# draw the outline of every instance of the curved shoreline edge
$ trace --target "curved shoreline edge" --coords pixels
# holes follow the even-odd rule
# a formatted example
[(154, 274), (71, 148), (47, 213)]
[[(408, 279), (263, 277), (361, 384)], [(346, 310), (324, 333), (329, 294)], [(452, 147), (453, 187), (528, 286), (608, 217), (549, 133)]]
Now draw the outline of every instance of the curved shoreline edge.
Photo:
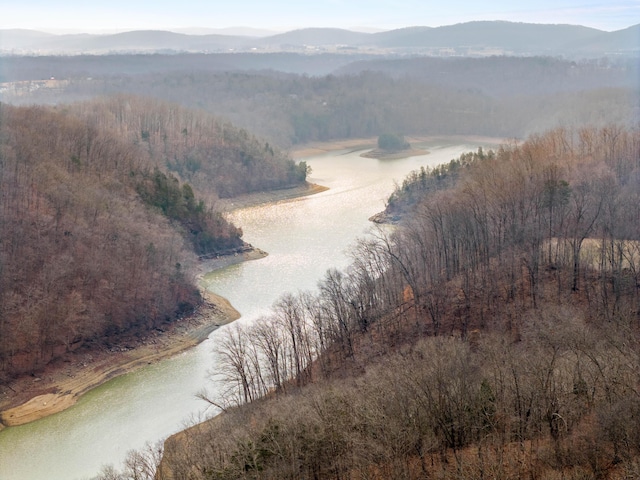
[[(205, 340), (217, 328), (240, 318), (240, 314), (227, 299), (200, 287), (203, 302), (193, 314), (174, 323), (164, 332), (154, 331), (133, 348), (125, 347), (116, 351), (103, 349), (84, 353), (84, 357), (73, 353), (70, 358), (45, 367), (40, 377), (22, 376), (6, 388), (13, 393), (5, 393), (0, 398), (0, 429), (23, 425), (63, 411), (75, 405), (82, 395), (114, 378), (132, 372), (141, 367), (166, 359), (190, 349)], [(324, 191), (329, 188), (315, 184), (307, 183), (302, 186), (238, 198), (228, 210), (243, 208), (274, 202), (292, 200)], [(235, 264), (264, 257), (268, 254), (256, 247), (249, 251), (238, 255), (229, 255), (203, 261), (198, 265), (197, 278), (199, 282), (203, 274)]]
[(55, 379), (49, 384), (45, 379), (41, 388), (51, 391), (34, 396), (22, 404), (0, 411), (0, 422), (6, 427), (19, 426), (65, 410), (74, 405), (82, 395), (114, 378), (131, 372), (143, 366), (169, 358), (186, 350), (202, 342), (218, 327), (231, 322), (240, 317), (239, 312), (224, 298), (208, 291), (202, 291), (203, 301), (194, 314), (175, 323), (163, 334), (150, 336), (138, 346), (129, 350), (114, 352), (107, 351), (93, 352), (91, 363), (80, 363), (76, 368), (67, 367), (65, 372), (58, 371), (52, 374)]

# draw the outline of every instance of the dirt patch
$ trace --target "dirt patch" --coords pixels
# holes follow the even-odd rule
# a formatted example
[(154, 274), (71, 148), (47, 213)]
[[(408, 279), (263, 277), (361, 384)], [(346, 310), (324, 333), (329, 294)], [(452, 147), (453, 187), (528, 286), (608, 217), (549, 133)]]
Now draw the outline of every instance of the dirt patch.
[(323, 154), (338, 150), (348, 150), (352, 151), (375, 148), (377, 145), (377, 137), (373, 137), (371, 138), (361, 138), (331, 141), (327, 142), (312, 142), (300, 145), (297, 146), (291, 149), (290, 154), (295, 159), (303, 159), (307, 157)]
[[(362, 138), (339, 140), (324, 142), (312, 142), (295, 146), (289, 152), (294, 159), (302, 159), (312, 156), (327, 153), (338, 150), (344, 150), (355, 151), (369, 149), (375, 149), (377, 146), (377, 137), (371, 137), (367, 138)], [(406, 141), (412, 144), (417, 144), (429, 142), (441, 139), (448, 141), (456, 141), (473, 143), (492, 144), (496, 146), (507, 143), (507, 139), (481, 136), (457, 135), (451, 135), (449, 136), (405, 136)]]
[(215, 207), (221, 211), (228, 212), (237, 209), (251, 207), (259, 205), (292, 199), (315, 194), (326, 190), (329, 188), (308, 182), (299, 186), (271, 191), (253, 193), (230, 199), (222, 199), (217, 201)]

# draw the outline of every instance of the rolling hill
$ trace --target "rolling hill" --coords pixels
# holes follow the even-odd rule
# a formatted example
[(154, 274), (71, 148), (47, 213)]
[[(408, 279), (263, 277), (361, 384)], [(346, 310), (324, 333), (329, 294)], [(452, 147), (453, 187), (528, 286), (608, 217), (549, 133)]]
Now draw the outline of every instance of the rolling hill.
[(91, 34), (57, 35), (28, 30), (0, 30), (0, 53), (38, 55), (53, 54), (159, 52), (185, 52), (272, 51), (297, 49), (308, 50), (311, 46), (320, 51), (349, 48), (358, 51), (375, 51), (380, 54), (387, 53), (474, 54), (555, 55), (600, 56), (604, 54), (636, 54), (640, 49), (640, 26), (636, 25), (622, 30), (611, 32), (575, 25), (517, 23), (502, 21), (474, 21), (465, 23), (434, 28), (419, 26), (376, 33), (367, 33), (335, 28), (308, 28), (267, 36), (255, 35), (221, 34), (227, 31), (199, 35), (162, 31), (137, 31), (100, 35)]

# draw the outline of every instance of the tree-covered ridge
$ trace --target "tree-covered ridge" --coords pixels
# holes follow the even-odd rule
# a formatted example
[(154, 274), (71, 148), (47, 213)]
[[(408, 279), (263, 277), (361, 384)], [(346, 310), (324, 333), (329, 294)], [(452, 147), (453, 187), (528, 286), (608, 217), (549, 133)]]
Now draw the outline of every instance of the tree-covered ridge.
[(75, 105), (71, 108), (94, 125), (112, 130), (122, 139), (127, 139), (138, 147), (148, 157), (150, 162), (163, 170), (169, 170), (183, 181), (189, 182), (195, 189), (221, 198), (225, 198), (251, 192), (281, 188), (297, 185), (305, 181), (307, 172), (306, 163), (297, 164), (283, 152), (243, 130), (200, 110), (193, 110), (152, 99), (120, 95)]
[(636, 478), (640, 472), (639, 375), (640, 339), (637, 322), (640, 311), (640, 131), (610, 125), (603, 128), (559, 129), (531, 137), (522, 144), (505, 145), (481, 161), (470, 162), (449, 187), (426, 195), (394, 232), (361, 241), (353, 251), (354, 263), (345, 271), (330, 270), (318, 284), (318, 292), (283, 295), (269, 314), (251, 325), (235, 325), (226, 331), (220, 344), (217, 371), (226, 391), (205, 398), (227, 411), (220, 417), (191, 429), (169, 440), (159, 478), (245, 478), (549, 478)]
[(206, 206), (204, 200), (197, 200), (191, 186), (187, 183), (180, 184), (177, 178), (170, 173), (163, 173), (156, 167), (153, 172), (144, 172), (137, 181), (135, 187), (141, 198), (146, 204), (159, 209), (166, 217), (177, 222), (198, 255), (204, 255), (236, 248), (242, 245), (242, 231), (228, 222), (221, 214)]
[[(153, 101), (121, 97), (62, 107), (11, 107), (0, 103), (0, 315), (0, 377), (36, 370), (62, 354), (90, 343), (109, 343), (123, 333), (145, 332), (186, 313), (201, 301), (189, 268), (198, 256), (225, 251), (242, 246), (241, 232), (212, 207), (218, 196), (303, 183), (308, 169), (235, 127), (217, 122), (212, 116)], [(197, 157), (202, 167), (178, 174), (169, 170), (168, 163), (186, 165)]]
[(165, 216), (145, 206), (134, 189), (132, 179), (145, 165), (134, 148), (70, 115), (57, 113), (47, 108), (12, 108), (1, 104), (0, 119), (0, 286), (0, 377), (36, 369), (69, 350), (127, 331), (142, 331), (156, 327), (193, 308), (199, 301), (199, 295), (185, 269), (194, 257), (185, 247), (182, 235), (170, 226)]
[(387, 221), (396, 222), (406, 215), (421, 201), (428, 195), (438, 191), (452, 188), (458, 180), (461, 172), (477, 162), (495, 157), (495, 153), (491, 150), (485, 152), (481, 147), (475, 152), (462, 153), (458, 159), (453, 159), (447, 164), (439, 165), (433, 168), (425, 167), (412, 171), (403, 179), (402, 184), (397, 184), (387, 201), (383, 215), (375, 218), (383, 218)]

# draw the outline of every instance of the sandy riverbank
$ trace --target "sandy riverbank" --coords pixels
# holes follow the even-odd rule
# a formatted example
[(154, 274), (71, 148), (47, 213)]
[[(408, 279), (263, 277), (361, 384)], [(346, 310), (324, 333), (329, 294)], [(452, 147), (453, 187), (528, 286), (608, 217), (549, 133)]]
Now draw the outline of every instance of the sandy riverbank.
[(229, 199), (221, 199), (216, 202), (216, 208), (224, 212), (228, 212), (237, 209), (255, 206), (263, 204), (289, 200), (322, 192), (329, 188), (316, 184), (307, 182), (299, 186), (288, 188), (264, 192), (258, 192), (240, 196)]
[(362, 138), (339, 140), (324, 142), (311, 142), (304, 144), (294, 146), (289, 152), (292, 157), (297, 160), (302, 160), (308, 157), (319, 155), (339, 150), (347, 150), (352, 151), (370, 149), (377, 147), (377, 137)]
[[(295, 146), (289, 152), (293, 159), (302, 160), (310, 156), (320, 155), (339, 150), (346, 150), (350, 152), (377, 148), (377, 137), (370, 137), (366, 138), (359, 138), (339, 140), (324, 142), (311, 142)], [(497, 146), (508, 142), (508, 139), (482, 136), (458, 135), (440, 135), (438, 136), (405, 136), (406, 141), (408, 142), (418, 150), (421, 144), (434, 141), (441, 140), (485, 144), (493, 145)], [(414, 153), (415, 156), (420, 153)]]

